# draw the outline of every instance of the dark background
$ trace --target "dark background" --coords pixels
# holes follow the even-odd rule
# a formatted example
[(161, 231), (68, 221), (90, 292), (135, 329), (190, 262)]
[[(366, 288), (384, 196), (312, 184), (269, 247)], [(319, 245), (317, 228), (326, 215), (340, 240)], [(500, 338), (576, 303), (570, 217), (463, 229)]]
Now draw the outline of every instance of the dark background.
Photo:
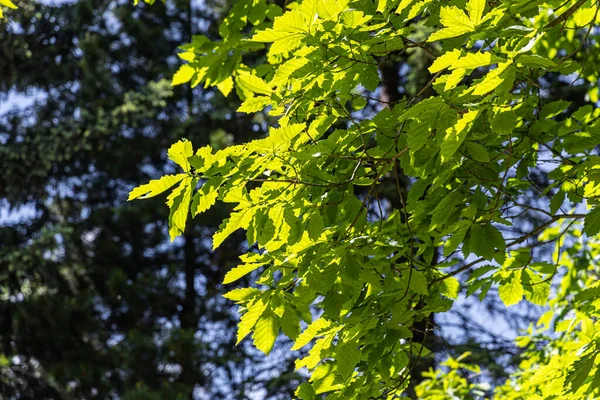
[(252, 118), (233, 113), (238, 104), (210, 91), (171, 88), (169, 80), (180, 63), (175, 49), (197, 33), (212, 35), (217, 26), (212, 23), (226, 5), (190, 6), (190, 2), (133, 6), (130, 1), (88, 1), (49, 3), (23, 2), (0, 27), (0, 194), (2, 214), (0, 233), (0, 398), (43, 399), (121, 398), (125, 399), (232, 398), (289, 398), (299, 379), (285, 357), (277, 351), (268, 360), (246, 343), (235, 347), (236, 313), (231, 304), (220, 296), (226, 291), (221, 284), (225, 272), (237, 262), (242, 237), (227, 242), (219, 251), (210, 253), (208, 239), (229, 210), (219, 207), (197, 219), (183, 237), (169, 244), (167, 232), (167, 210), (163, 199), (125, 203), (130, 189), (176, 168), (166, 160), (166, 148), (184, 136), (198, 146), (210, 143), (217, 147), (261, 134)]

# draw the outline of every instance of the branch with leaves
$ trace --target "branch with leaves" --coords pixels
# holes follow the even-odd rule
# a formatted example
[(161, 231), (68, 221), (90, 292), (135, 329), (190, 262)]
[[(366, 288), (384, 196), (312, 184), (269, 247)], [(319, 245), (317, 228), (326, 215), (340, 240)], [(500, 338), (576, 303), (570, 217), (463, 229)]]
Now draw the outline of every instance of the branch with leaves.
[[(573, 273), (573, 267), (558, 275), (566, 234), (582, 236), (572, 230), (583, 220), (583, 231), (589, 239), (600, 233), (600, 160), (597, 149), (600, 142), (597, 101), (578, 108), (564, 100), (544, 102), (540, 90), (545, 79), (582, 72), (586, 67), (574, 57), (581, 48), (574, 37), (562, 36), (562, 25), (580, 29), (583, 16), (597, 16), (598, 5), (590, 1), (568, 1), (569, 8), (555, 19), (551, 3), (536, 1), (487, 2), (483, 0), (444, 3), (427, 1), (306, 0), (290, 3), (285, 11), (270, 2), (239, 0), (220, 27), (221, 41), (197, 35), (178, 55), (186, 62), (173, 77), (173, 83), (217, 88), (225, 97), (235, 92), (242, 102), (237, 112), (267, 115), (275, 121), (265, 138), (215, 151), (209, 146), (194, 150), (191, 143), (183, 139), (168, 150), (169, 158), (184, 170), (179, 175), (168, 175), (132, 190), (129, 200), (151, 197), (174, 188), (167, 199), (171, 240), (183, 233), (189, 218), (205, 212), (218, 201), (232, 204), (232, 212), (212, 238), (215, 249), (236, 230), (245, 229), (249, 251), (241, 257), (241, 264), (226, 274), (225, 285), (260, 270), (255, 286), (231, 291), (225, 296), (241, 306), (238, 342), (251, 334), (256, 347), (268, 354), (281, 332), (294, 341), (293, 351), (313, 343), (306, 357), (296, 360), (296, 368), (310, 371), (311, 379), (297, 388), (297, 397), (308, 400), (327, 392), (330, 398), (393, 398), (407, 389), (416, 354), (427, 355), (423, 345), (413, 340), (415, 323), (449, 310), (461, 291), (484, 298), (493, 286), (507, 307), (525, 300), (542, 306), (559, 301), (551, 298), (551, 283)], [(406, 98), (369, 112), (366, 103), (381, 91), (380, 61), (422, 50), (434, 58), (427, 83)], [(548, 202), (522, 204), (519, 198), (530, 193), (529, 169), (543, 170), (550, 182), (540, 196)], [(553, 264), (543, 260), (522, 244), (537, 240), (540, 246), (555, 242), (559, 249)], [(570, 396), (586, 385), (583, 371), (568, 375), (570, 384), (553, 393)], [(402, 207), (387, 206), (378, 192), (389, 176)], [(530, 216), (544, 217), (543, 223), (508, 241), (503, 227), (526, 227)], [(244, 64), (245, 54), (266, 51), (265, 63), (253, 66)], [(597, 366), (592, 349), (575, 363), (590, 371)], [(420, 385), (418, 393), (432, 394), (440, 377), (432, 372), (429, 384)], [(399, 169), (412, 182), (405, 200), (398, 180)], [(455, 276), (482, 263), (461, 284)], [(587, 67), (586, 79), (597, 87), (597, 75)], [(571, 221), (564, 233), (553, 232), (564, 219)], [(425, 41), (418, 38), (422, 25), (431, 32)], [(438, 264), (434, 257), (441, 246), (446, 259)], [(578, 212), (558, 212), (566, 204)], [(600, 59), (597, 50), (584, 61)], [(458, 358), (449, 363), (465, 369)], [(597, 323), (593, 311), (587, 323)], [(452, 374), (453, 384), (462, 382)]]

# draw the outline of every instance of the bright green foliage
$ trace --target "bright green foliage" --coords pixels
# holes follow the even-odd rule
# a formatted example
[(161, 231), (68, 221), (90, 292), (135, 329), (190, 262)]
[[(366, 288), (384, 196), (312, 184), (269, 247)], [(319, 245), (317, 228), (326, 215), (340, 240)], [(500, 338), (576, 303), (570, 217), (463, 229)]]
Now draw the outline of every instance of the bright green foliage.
[(164, 192), (172, 187), (172, 186), (186, 178), (187, 174), (179, 174), (177, 175), (166, 175), (157, 180), (154, 180), (131, 191), (128, 200), (133, 200), (139, 198), (147, 198), (155, 196)]
[(452, 400), (456, 399), (473, 400), (481, 400), (486, 398), (489, 391), (489, 384), (476, 382), (480, 377), (481, 371), (477, 366), (469, 364), (463, 361), (468, 358), (471, 353), (466, 353), (454, 359), (450, 358), (440, 365), (446, 368), (435, 371), (431, 370), (423, 375), (427, 378), (422, 383), (417, 386), (416, 391), (419, 398), (434, 400)]
[(498, 397), (504, 399), (539, 399), (554, 398), (567, 400), (582, 399), (596, 399), (600, 397), (600, 343), (598, 318), (600, 317), (600, 287), (598, 279), (600, 271), (600, 241), (596, 238), (587, 237), (581, 233), (581, 223), (571, 224), (572, 221), (563, 223), (545, 231), (540, 240), (561, 240), (565, 233), (573, 239), (571, 243), (562, 244), (554, 256), (556, 264), (565, 267), (565, 272), (554, 296), (549, 303), (550, 309), (541, 317), (536, 326), (532, 326), (516, 343), (526, 349), (521, 366), (522, 371), (497, 390)]
[(4, 18), (3, 17), (3, 12), (1, 7), (6, 7), (11, 9), (15, 9), (18, 7), (10, 0), (0, 0), (0, 19)]
[[(233, 89), (243, 102), (238, 112), (265, 112), (277, 120), (266, 137), (216, 151), (206, 147), (193, 152), (188, 141), (177, 142), (168, 153), (186, 175), (169, 196), (171, 238), (183, 232), (191, 206), (192, 216), (207, 210), (217, 200), (232, 204), (232, 212), (212, 238), (215, 249), (237, 230), (245, 230), (250, 251), (225, 278), (226, 284), (255, 271), (257, 289), (232, 292), (226, 296), (241, 305), (238, 341), (251, 334), (256, 347), (268, 354), (280, 332), (296, 341), (292, 349), (313, 345), (295, 365), (311, 372), (309, 383), (298, 387), (298, 398), (311, 399), (324, 392), (332, 399), (398, 398), (407, 388), (412, 365), (429, 351), (413, 339), (413, 324), (450, 309), (462, 286), (453, 276), (472, 271), (464, 283), (466, 294), (484, 297), (493, 286), (507, 307), (525, 300), (546, 306), (554, 281), (562, 288), (549, 304), (563, 309), (556, 314), (563, 332), (553, 343), (556, 353), (534, 352), (506, 388), (500, 388), (501, 398), (582, 398), (580, 392), (593, 397), (598, 345), (594, 275), (587, 265), (582, 279), (573, 260), (593, 260), (583, 249), (600, 230), (597, 202), (600, 192), (600, 161), (596, 148), (600, 143), (600, 126), (597, 89), (589, 93), (590, 104), (578, 108), (565, 101), (547, 103), (539, 82), (550, 76), (573, 75), (597, 85), (598, 41), (588, 56), (576, 61), (581, 31), (587, 41), (598, 18), (597, 5), (589, 1), (426, 1), (308, 0), (289, 3), (287, 11), (263, 1), (240, 0), (220, 27), (220, 42), (198, 35), (179, 55), (186, 62), (175, 75), (172, 84), (215, 86), (227, 97)], [(369, 101), (379, 93), (381, 62), (417, 48), (426, 50), (434, 59), (429, 71), (435, 74), (416, 96), (374, 110)], [(458, 375), (433, 374), (418, 390), (427, 398), (469, 398), (475, 389)], [(552, 158), (549, 186), (542, 193), (553, 201), (529, 206), (521, 198), (530, 187), (529, 168), (547, 168), (546, 158)], [(378, 191), (383, 179), (399, 180), (400, 171), (413, 182), (406, 198), (398, 191), (400, 207), (381, 206)], [(565, 243), (556, 223), (566, 222), (570, 228), (585, 219), (581, 245)], [(559, 248), (553, 264), (544, 262), (530, 246), (542, 246), (549, 239)], [(134, 189), (131, 198), (166, 190), (174, 177)], [(244, 53), (266, 49), (266, 63), (254, 66), (244, 64)], [(429, 35), (424, 41), (417, 37), (417, 27), (428, 27)], [(537, 213), (533, 223), (520, 217), (531, 210)], [(594, 208), (589, 213), (568, 211), (584, 209), (586, 204)], [(464, 368), (457, 359), (447, 365)]]

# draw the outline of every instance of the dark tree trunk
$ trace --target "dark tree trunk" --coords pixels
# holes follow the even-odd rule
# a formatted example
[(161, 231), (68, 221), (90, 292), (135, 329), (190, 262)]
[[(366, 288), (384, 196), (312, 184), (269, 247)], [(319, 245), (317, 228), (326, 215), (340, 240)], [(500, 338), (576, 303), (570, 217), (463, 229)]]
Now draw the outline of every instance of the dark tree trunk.
[[(426, 318), (413, 324), (413, 342), (421, 344), (432, 352), (432, 355), (425, 357), (415, 354), (411, 362), (411, 375), (408, 393), (412, 398), (417, 398), (414, 389), (423, 379), (422, 373), (435, 366), (435, 361), (433, 357), (435, 353), (435, 343), (437, 342), (434, 330), (434, 314)], [(402, 94), (400, 90), (401, 83), (399, 70), (402, 64), (398, 62), (387, 62), (380, 65), (380, 69), (382, 80), (382, 84), (380, 97), (381, 103), (391, 108), (402, 99)], [(402, 199), (398, 198), (398, 194), (389, 198), (394, 208), (403, 209), (410, 184), (411, 183), (398, 164), (397, 169), (397, 177), (400, 187)], [(387, 193), (397, 193), (396, 184), (396, 178), (395, 174), (384, 182), (385, 187), (390, 188)], [(432, 260), (432, 266), (437, 263), (437, 253)], [(407, 220), (409, 216), (405, 215), (403, 219)], [(420, 303), (415, 306), (420, 308)]]

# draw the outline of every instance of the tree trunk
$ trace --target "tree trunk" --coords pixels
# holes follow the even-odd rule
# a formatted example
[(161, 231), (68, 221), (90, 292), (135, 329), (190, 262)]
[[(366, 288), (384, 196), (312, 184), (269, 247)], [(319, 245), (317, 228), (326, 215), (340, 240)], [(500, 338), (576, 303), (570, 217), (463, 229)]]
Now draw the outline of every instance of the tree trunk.
[[(434, 329), (434, 313), (428, 317), (413, 324), (413, 342), (418, 343), (422, 345), (432, 352), (432, 356), (424, 357), (415, 354), (410, 364), (411, 372), (410, 383), (407, 392), (411, 398), (416, 398), (414, 387), (423, 380), (422, 373), (435, 366), (434, 356), (436, 339)], [(402, 96), (400, 89), (401, 82), (400, 80), (399, 71), (402, 64), (397, 62), (388, 62), (380, 65), (380, 70), (382, 78), (382, 85), (380, 97), (381, 102), (386, 106), (391, 108), (401, 100)], [(399, 200), (398, 195), (389, 197), (394, 208), (402, 209), (406, 201), (406, 197), (410, 184), (410, 182), (398, 164), (397, 168), (401, 194), (403, 198)], [(382, 183), (389, 187), (388, 193), (397, 193), (396, 182), (396, 175), (388, 179), (388, 182)], [(432, 266), (436, 264), (437, 260), (437, 253), (432, 261)], [(408, 215), (404, 215), (404, 219), (408, 220)]]

